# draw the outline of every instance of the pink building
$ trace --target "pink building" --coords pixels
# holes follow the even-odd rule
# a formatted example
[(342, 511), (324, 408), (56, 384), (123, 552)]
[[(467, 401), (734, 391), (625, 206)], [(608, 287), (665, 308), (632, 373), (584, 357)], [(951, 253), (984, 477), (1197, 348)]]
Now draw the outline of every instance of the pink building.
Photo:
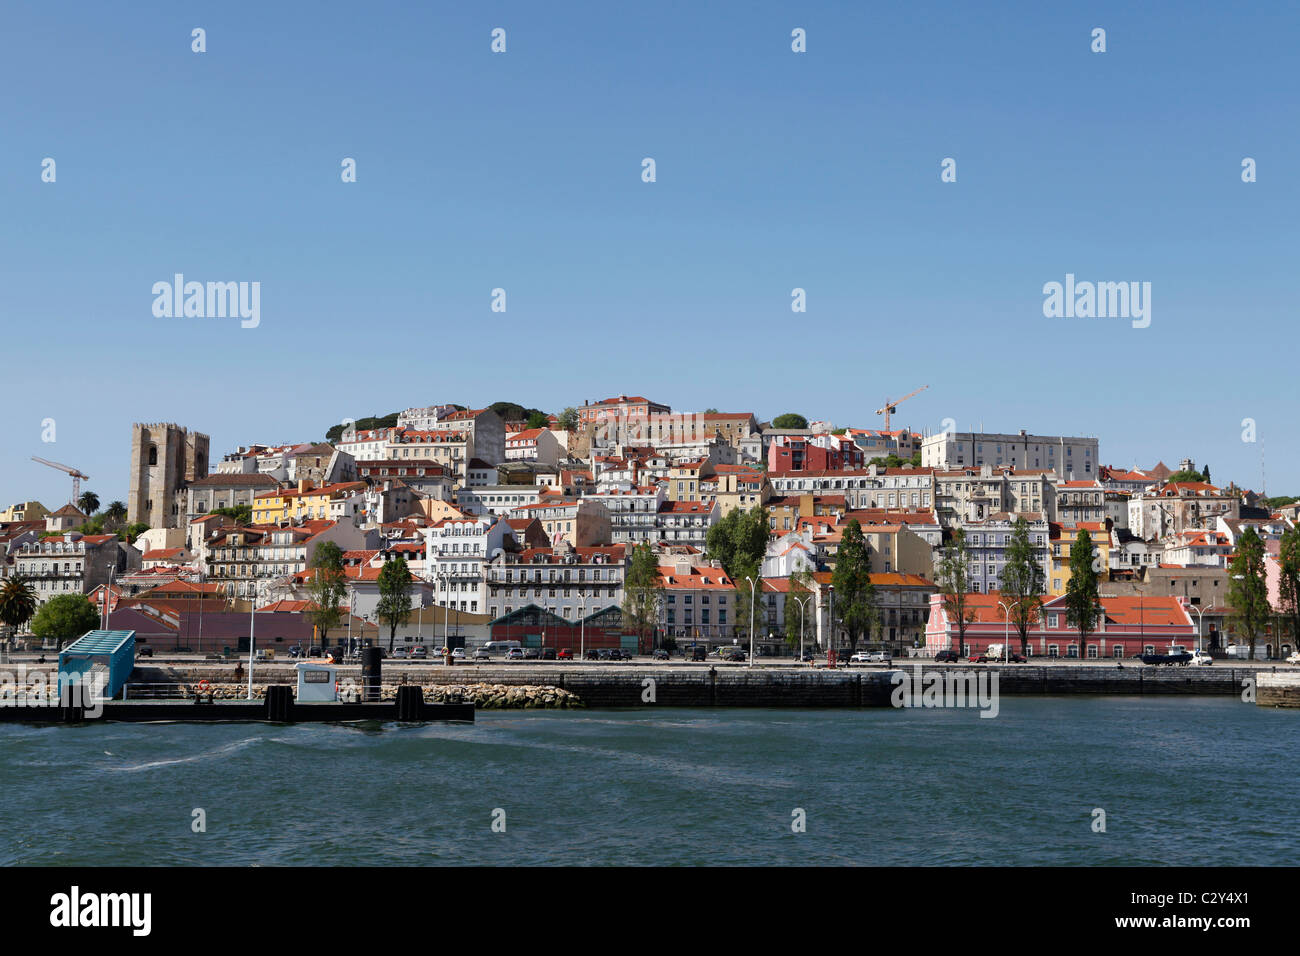
[[(1029, 653), (1036, 656), (1070, 658), (1124, 658), (1146, 653), (1168, 653), (1175, 647), (1190, 651), (1197, 646), (1197, 627), (1182, 598), (1172, 596), (1145, 596), (1101, 597), (1102, 612), (1094, 630), (1088, 635), (1085, 653), (1080, 656), (1078, 631), (1067, 623), (1067, 610), (1064, 596), (1044, 599), (1038, 619), (1029, 629)], [(975, 617), (967, 626), (962, 655), (986, 653), (990, 645), (1010, 641), (1013, 651), (1020, 651), (1019, 636), (1013, 624), (1008, 622), (1002, 605), (1008, 602), (999, 592), (968, 594), (968, 609)], [(944, 606), (941, 593), (930, 598), (930, 613), (925, 633), (928, 653), (953, 649), (958, 629)]]

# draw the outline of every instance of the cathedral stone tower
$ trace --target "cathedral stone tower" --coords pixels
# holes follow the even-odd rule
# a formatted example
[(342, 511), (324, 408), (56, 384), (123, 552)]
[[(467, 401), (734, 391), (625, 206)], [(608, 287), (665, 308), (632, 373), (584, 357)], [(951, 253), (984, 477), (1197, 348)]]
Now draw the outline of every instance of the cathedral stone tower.
[(128, 519), (129, 523), (144, 522), (153, 527), (179, 527), (183, 517), (177, 504), (177, 494), (191, 482), (208, 476), (209, 436), (169, 423), (146, 424), (136, 423), (132, 427), (132, 443), (130, 481), (128, 500)]

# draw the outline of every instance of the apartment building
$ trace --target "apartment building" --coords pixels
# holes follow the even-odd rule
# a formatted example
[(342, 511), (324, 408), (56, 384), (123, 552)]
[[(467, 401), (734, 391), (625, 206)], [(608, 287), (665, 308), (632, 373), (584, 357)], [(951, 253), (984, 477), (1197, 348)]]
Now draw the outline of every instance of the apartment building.
[(922, 465), (948, 471), (988, 465), (1013, 467), (1019, 471), (1047, 469), (1063, 480), (1089, 480), (1098, 477), (1099, 461), (1099, 443), (1098, 438), (1030, 435), (1022, 429), (1019, 433), (944, 432), (924, 437), (921, 447)]

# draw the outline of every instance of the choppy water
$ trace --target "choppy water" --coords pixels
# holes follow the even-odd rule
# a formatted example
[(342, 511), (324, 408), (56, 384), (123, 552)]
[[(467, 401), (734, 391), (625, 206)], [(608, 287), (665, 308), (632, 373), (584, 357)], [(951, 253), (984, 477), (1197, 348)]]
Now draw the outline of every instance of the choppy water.
[[(1300, 776), (1297, 769), (1300, 711), (1268, 710), (1226, 699), (1003, 698), (1000, 717), (981, 720), (973, 710), (673, 710), (483, 713), (475, 726), (179, 725), (0, 726), (0, 864), (156, 865), (403, 864), (914, 864), (1267, 865), (1300, 863)], [(207, 833), (191, 832), (193, 809), (206, 810)], [(1107, 833), (1092, 832), (1093, 808), (1105, 809)], [(807, 832), (790, 830), (794, 809), (807, 811)], [(505, 810), (505, 833), (491, 830), (496, 808)]]

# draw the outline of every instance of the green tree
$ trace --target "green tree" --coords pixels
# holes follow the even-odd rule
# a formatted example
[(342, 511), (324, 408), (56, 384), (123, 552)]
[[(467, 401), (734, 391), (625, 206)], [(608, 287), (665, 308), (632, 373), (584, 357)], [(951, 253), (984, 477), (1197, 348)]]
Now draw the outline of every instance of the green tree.
[(231, 518), (239, 525), (244, 526), (252, 523), (252, 508), (251, 504), (239, 504), (237, 505), (214, 509), (209, 513)]
[(1278, 558), (1279, 578), (1278, 584), (1279, 594), (1279, 611), (1287, 616), (1293, 649), (1300, 649), (1300, 526), (1292, 526), (1285, 531), (1280, 541)]
[(816, 604), (811, 587), (813, 580), (812, 573), (806, 570), (795, 572), (789, 576), (789, 583), (784, 606), (784, 626), (786, 643), (793, 649), (799, 648), (810, 627), (815, 623)]
[(107, 526), (116, 529), (118, 528), (125, 522), (128, 515), (128, 509), (124, 502), (118, 500), (114, 500), (105, 508), (104, 515)]
[[(356, 431), (361, 431), (395, 427), (399, 415), (397, 411), (384, 416), (369, 416), (356, 420), (351, 427)], [(345, 430), (345, 426), (341, 423), (328, 428), (325, 437), (327, 442), (334, 443), (340, 440)]]
[(965, 642), (964, 637), (969, 624), (975, 620), (976, 610), (970, 599), (971, 567), (971, 556), (966, 542), (964, 529), (958, 528), (949, 547), (944, 550), (936, 567), (936, 581), (948, 619), (956, 625), (957, 630), (954, 636), (956, 644), (952, 649), (959, 655), (963, 653)]
[(1265, 632), (1271, 613), (1268, 596), (1263, 542), (1253, 527), (1248, 527), (1238, 540), (1236, 551), (1230, 566), (1230, 578), (1226, 600), (1232, 612), (1231, 620), (1235, 628), (1244, 633), (1248, 641), (1251, 660), (1254, 658), (1258, 637)]
[(344, 612), (340, 607), (346, 593), (346, 576), (344, 570), (342, 551), (336, 543), (327, 541), (319, 544), (315, 548), (306, 582), (306, 589), (309, 603), (306, 612), (309, 621), (317, 628), (321, 647), (325, 647), (329, 630), (339, 625)]
[(385, 563), (378, 577), (379, 600), (377, 606), (378, 618), (390, 628), (389, 652), (393, 652), (396, 628), (408, 621), (412, 610), (412, 584), (410, 570), (404, 557), (400, 556)]
[(706, 536), (706, 552), (710, 558), (720, 561), (724, 570), (734, 581), (747, 574), (752, 575), (760, 569), (770, 535), (770, 518), (768, 510), (759, 503), (747, 510), (734, 509), (710, 528)]
[(1087, 635), (1095, 630), (1100, 614), (1098, 587), (1098, 574), (1094, 564), (1094, 546), (1087, 530), (1081, 528), (1071, 547), (1069, 556), (1070, 578), (1066, 588), (1065, 603), (1067, 611), (1067, 624), (1076, 628), (1079, 634), (1079, 659), (1086, 659)]
[(837, 551), (832, 580), (835, 620), (832, 624), (832, 633), (836, 633), (835, 622), (848, 633), (851, 654), (855, 651), (859, 635), (869, 640), (880, 619), (874, 605), (874, 587), (870, 578), (870, 555), (858, 521), (851, 518), (845, 525)]
[(774, 428), (785, 429), (806, 429), (808, 426), (808, 420), (803, 416), (796, 413), (786, 413), (776, 417), (771, 423)]
[(535, 411), (529, 414), (525, 425), (529, 429), (548, 428), (550, 421), (549, 416), (545, 413), (540, 411)]
[(1010, 611), (1009, 619), (1019, 635), (1022, 655), (1028, 656), (1028, 629), (1037, 618), (1042, 602), (1042, 596), (1046, 589), (1046, 576), (1035, 549), (1030, 541), (1028, 523), (1021, 517), (1016, 520), (1011, 539), (1005, 554), (1006, 561), (1000, 577), (1000, 590)]
[(92, 516), (99, 509), (100, 501), (97, 495), (92, 491), (89, 490), (82, 493), (77, 500), (77, 506), (88, 516)]
[(75, 639), (98, 627), (99, 615), (95, 608), (85, 596), (80, 594), (57, 595), (41, 605), (32, 619), (31, 629), (32, 634), (43, 639), (52, 638), (58, 642), (58, 647), (62, 648), (64, 641)]
[(19, 627), (28, 621), (36, 611), (38, 603), (36, 593), (24, 577), (16, 575), (6, 579), (0, 587), (0, 621), (12, 629), (11, 635), (16, 635)]
[(557, 419), (558, 429), (571, 432), (577, 431), (579, 424), (579, 414), (576, 408), (570, 406), (563, 409)]
[(150, 528), (149, 524), (144, 522), (136, 522), (119, 531), (118, 538), (129, 543), (133, 542), (142, 534)]
[(624, 627), (632, 628), (637, 634), (639, 646), (644, 648), (646, 632), (654, 634), (657, 628), (663, 603), (663, 581), (659, 571), (658, 558), (647, 542), (636, 545), (624, 582), (625, 599), (622, 607)]
[(711, 407), (704, 410), (703, 414), (719, 414), (719, 409)]

